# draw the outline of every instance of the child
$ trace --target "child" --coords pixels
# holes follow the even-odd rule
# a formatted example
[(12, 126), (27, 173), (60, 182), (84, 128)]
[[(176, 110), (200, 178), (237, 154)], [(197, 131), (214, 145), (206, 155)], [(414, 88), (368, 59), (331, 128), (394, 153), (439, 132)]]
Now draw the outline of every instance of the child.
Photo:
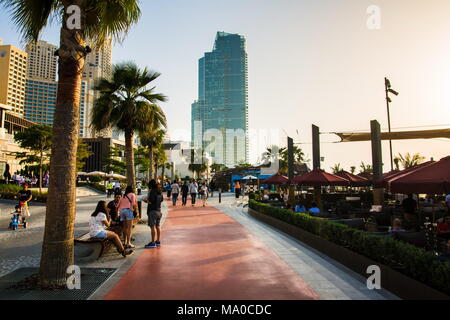
[(20, 222), (19, 222), (21, 215), (24, 228), (26, 228), (26, 223), (25, 218), (22, 214), (23, 211), (21, 206), (20, 205), (16, 205), (15, 207), (15, 211), (10, 214), (13, 215), (11, 225), (10, 223), (10, 228), (12, 228), (14, 230), (19, 227)]

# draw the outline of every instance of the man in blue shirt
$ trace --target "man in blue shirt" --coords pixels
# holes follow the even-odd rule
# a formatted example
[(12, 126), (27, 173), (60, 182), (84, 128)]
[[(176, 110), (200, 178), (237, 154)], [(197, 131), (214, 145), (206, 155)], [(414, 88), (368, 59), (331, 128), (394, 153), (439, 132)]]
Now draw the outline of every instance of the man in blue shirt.
[(313, 216), (321, 215), (320, 214), (321, 212), (316, 203), (312, 203), (312, 206), (309, 210), (309, 214)]

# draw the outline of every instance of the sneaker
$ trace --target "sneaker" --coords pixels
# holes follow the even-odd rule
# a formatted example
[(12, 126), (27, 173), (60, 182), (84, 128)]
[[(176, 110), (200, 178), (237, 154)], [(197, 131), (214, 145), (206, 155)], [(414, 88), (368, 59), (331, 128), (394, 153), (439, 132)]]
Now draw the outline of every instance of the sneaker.
[(161, 242), (160, 241), (156, 241), (155, 243), (157, 247), (160, 247), (161, 246)]
[(149, 244), (145, 246), (145, 249), (157, 248), (157, 247), (156, 243), (152, 242), (153, 243), (149, 243)]

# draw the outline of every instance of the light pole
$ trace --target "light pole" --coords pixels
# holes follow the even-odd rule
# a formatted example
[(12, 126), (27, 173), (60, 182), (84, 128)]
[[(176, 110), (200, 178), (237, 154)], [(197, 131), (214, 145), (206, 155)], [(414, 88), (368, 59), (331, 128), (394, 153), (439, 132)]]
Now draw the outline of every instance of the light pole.
[[(388, 126), (389, 134), (391, 134), (391, 128), (390, 109), (390, 104), (392, 101), (390, 97), (389, 98), (389, 93), (393, 93), (397, 97), (399, 93), (391, 88), (391, 84), (389, 79), (385, 77), (385, 86), (386, 100), (387, 106), (388, 122)], [(393, 158), (392, 138), (389, 139), (390, 149), (390, 155), (391, 171), (395, 170), (394, 169)]]

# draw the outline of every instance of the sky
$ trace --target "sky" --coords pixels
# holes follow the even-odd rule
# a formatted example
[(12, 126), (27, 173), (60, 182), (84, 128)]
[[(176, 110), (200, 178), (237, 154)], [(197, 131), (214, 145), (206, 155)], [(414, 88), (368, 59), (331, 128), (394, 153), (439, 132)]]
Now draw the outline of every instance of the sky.
[[(323, 164), (325, 170), (338, 163), (347, 170), (352, 166), (359, 167), (360, 162), (371, 163), (371, 142), (353, 143), (332, 143), (340, 140), (329, 132), (370, 130), (370, 120), (378, 120), (383, 128), (387, 128), (387, 116), (383, 77), (388, 77), (400, 96), (392, 98), (391, 119), (393, 128), (433, 128), (450, 127), (450, 2), (445, 0), (294, 0), (141, 0), (142, 17), (138, 25), (134, 26), (122, 43), (116, 43), (113, 52), (113, 62), (131, 61), (162, 73), (156, 84), (158, 90), (170, 98), (163, 106), (169, 121), (169, 131), (174, 140), (190, 140), (191, 103), (198, 98), (198, 59), (212, 49), (217, 31), (240, 34), (246, 37), (249, 68), (249, 127), (252, 132), (250, 146), (251, 161), (255, 163), (266, 146), (275, 143), (285, 146), (287, 134), (292, 136), (306, 154), (307, 159), (312, 159), (311, 124), (319, 125), (321, 133)], [(450, 139), (445, 139), (393, 141), (394, 153), (419, 153), (428, 158), (439, 159), (450, 154)], [(0, 37), (5, 43), (24, 46), (8, 14), (0, 11)], [(58, 25), (54, 25), (43, 31), (42, 39), (57, 45), (59, 37)], [(384, 171), (389, 171), (389, 142), (383, 142)], [(373, 6), (380, 9), (379, 21), (368, 8)], [(274, 141), (269, 132), (278, 132)]]

